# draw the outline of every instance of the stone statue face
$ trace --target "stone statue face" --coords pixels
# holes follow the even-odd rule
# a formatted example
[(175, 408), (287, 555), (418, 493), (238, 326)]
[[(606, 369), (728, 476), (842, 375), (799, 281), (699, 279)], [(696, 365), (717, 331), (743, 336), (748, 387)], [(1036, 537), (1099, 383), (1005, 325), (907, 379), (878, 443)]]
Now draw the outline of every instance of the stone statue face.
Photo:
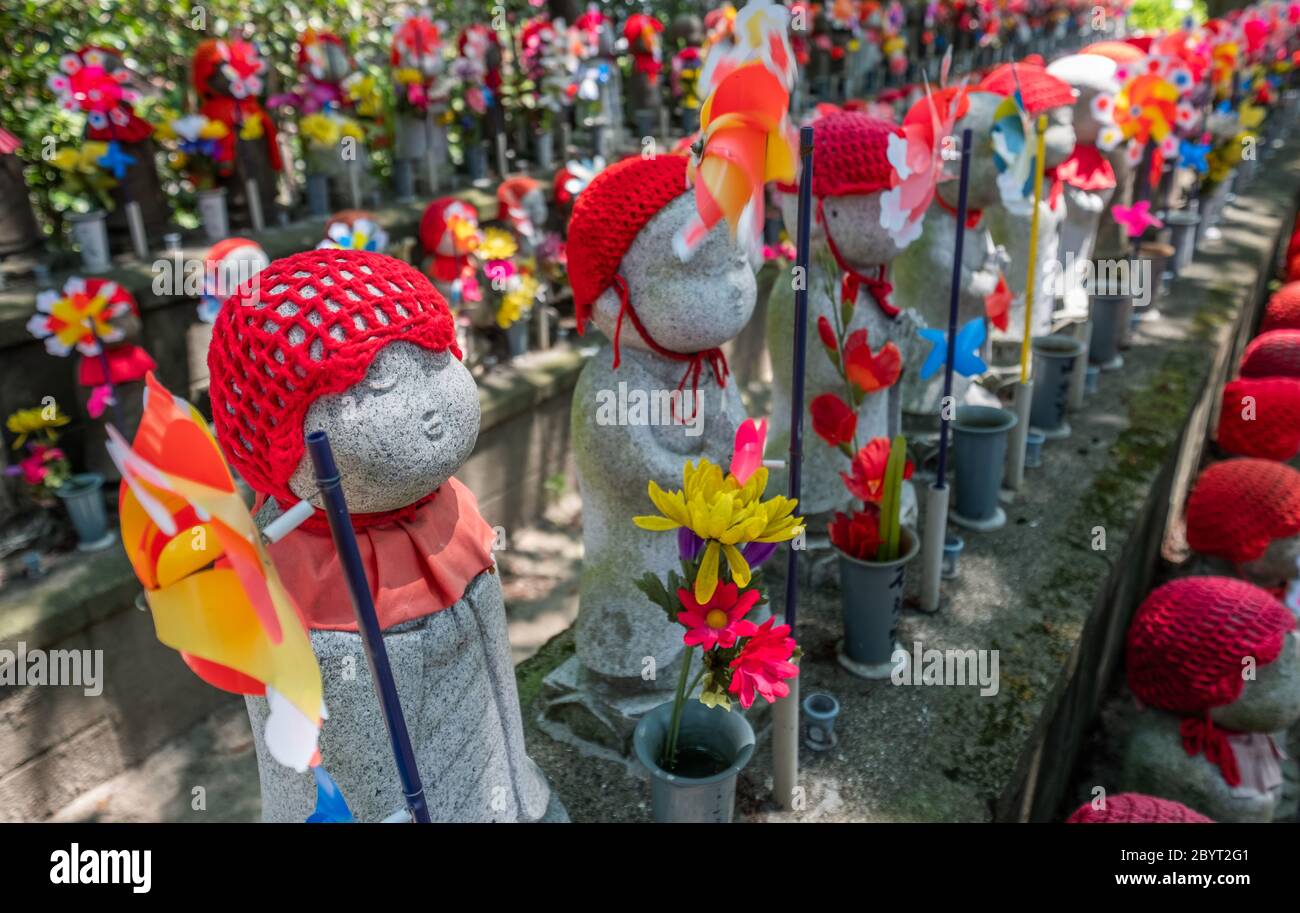
[(1074, 109), (1074, 126), (1077, 142), (1082, 144), (1095, 145), (1103, 126), (1097, 119), (1093, 112), (1092, 105), (1094, 100), (1100, 93), (1095, 89), (1086, 86), (1074, 88), (1077, 94)]
[(1300, 535), (1272, 541), (1264, 553), (1257, 559), (1237, 565), (1237, 569), (1244, 578), (1262, 587), (1272, 587), (1300, 576), (1300, 567), (1296, 566), (1300, 558)]
[(823, 214), (830, 233), (841, 255), (848, 264), (859, 271), (890, 262), (901, 250), (880, 223), (881, 202), (879, 193), (827, 198), (823, 204)]
[[(675, 352), (690, 353), (717, 347), (738, 335), (748, 322), (756, 305), (756, 279), (744, 248), (723, 222), (716, 225), (685, 263), (673, 249), (673, 238), (695, 213), (694, 195), (687, 192), (677, 197), (647, 223), (624, 256), (620, 271), (628, 286), (631, 303), (648, 333), (660, 345)], [(612, 340), (621, 302), (611, 288), (598, 298), (593, 309), (594, 323)], [(620, 337), (620, 345), (649, 349), (629, 320), (625, 319)]]
[(1288, 728), (1300, 718), (1300, 633), (1293, 631), (1285, 635), (1283, 650), (1276, 660), (1255, 670), (1255, 679), (1246, 681), (1242, 692), (1236, 703), (1212, 709), (1211, 717), (1215, 723), (1231, 730), (1249, 732), (1273, 732)]
[(1047, 111), (1047, 129), (1045, 135), (1045, 150), (1044, 161), (1047, 168), (1056, 167), (1067, 159), (1075, 147), (1077, 137), (1074, 125), (1074, 107), (1064, 106)]
[[(326, 430), (342, 477), (342, 485), (349, 509), (355, 514), (395, 510), (417, 501), (444, 483), (467, 460), (477, 439), (480, 420), (478, 393), (472, 374), (449, 352), (434, 353), (412, 343), (395, 341), (379, 351), (362, 381), (342, 393), (320, 397), (310, 406), (304, 421), (304, 435), (314, 430)], [(316, 487), (310, 457), (306, 453), (290, 480), (290, 487), (300, 498), (315, 495)]]
[[(965, 128), (972, 129), (972, 151), (969, 169), (968, 206), (975, 209), (982, 209), (999, 204), (1001, 200), (997, 182), (997, 173), (992, 144), (993, 113), (1002, 100), (1002, 96), (987, 92), (971, 92), (969, 96), (969, 110), (954, 126), (953, 135), (959, 139)], [(956, 158), (944, 161), (944, 173), (953, 179), (939, 182), (935, 191), (944, 202), (955, 209), (957, 205), (959, 193), (960, 159)]]

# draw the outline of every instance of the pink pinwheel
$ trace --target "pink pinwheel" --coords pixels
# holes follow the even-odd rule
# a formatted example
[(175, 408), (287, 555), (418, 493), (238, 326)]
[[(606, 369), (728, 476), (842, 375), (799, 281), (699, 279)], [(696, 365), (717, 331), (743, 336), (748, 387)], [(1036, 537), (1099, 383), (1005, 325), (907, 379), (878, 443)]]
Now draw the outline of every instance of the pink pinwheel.
[(124, 68), (108, 69), (107, 54), (101, 49), (90, 47), (79, 52), (64, 55), (59, 62), (60, 73), (49, 76), (48, 85), (59, 96), (60, 106), (66, 110), (85, 113), (91, 128), (98, 130), (110, 129), (110, 123), (120, 128), (130, 125), (131, 105), (138, 100), (138, 94), (126, 86), (131, 74)]
[(92, 418), (99, 418), (103, 415), (107, 408), (115, 403), (113, 389), (110, 385), (104, 384), (93, 388), (86, 406), (87, 412)]
[(938, 181), (948, 179), (944, 172), (944, 142), (952, 134), (956, 121), (965, 114), (968, 104), (965, 86), (943, 89), (936, 93), (929, 92), (913, 106), (904, 119), (901, 136), (892, 134), (888, 139), (887, 157), (894, 170), (891, 189), (881, 195), (881, 226), (887, 230), (898, 245), (904, 246), (919, 237), (925, 212), (934, 198)]
[(683, 588), (677, 590), (677, 596), (685, 611), (678, 614), (677, 620), (688, 629), (682, 641), (688, 646), (700, 646), (706, 651), (719, 647), (726, 648), (734, 647), (738, 638), (751, 636), (758, 631), (758, 626), (743, 618), (759, 600), (760, 592), (755, 588), (741, 592), (735, 583), (720, 583), (711, 598), (703, 603), (698, 602), (691, 591)]
[(744, 486), (762, 464), (763, 454), (767, 431), (767, 419), (756, 422), (752, 419), (748, 419), (739, 426), (735, 438), (732, 460), (730, 466), (730, 472), (740, 485)]
[(1124, 228), (1129, 238), (1138, 237), (1144, 233), (1147, 228), (1162, 228), (1164, 223), (1150, 212), (1151, 202), (1144, 199), (1130, 206), (1118, 205), (1112, 206), (1112, 215), (1117, 223)]

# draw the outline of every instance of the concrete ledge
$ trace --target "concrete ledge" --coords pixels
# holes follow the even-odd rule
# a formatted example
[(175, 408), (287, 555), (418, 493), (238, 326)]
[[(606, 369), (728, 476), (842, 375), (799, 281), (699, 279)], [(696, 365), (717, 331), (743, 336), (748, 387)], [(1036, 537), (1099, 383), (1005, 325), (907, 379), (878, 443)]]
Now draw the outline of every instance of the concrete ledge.
[[(772, 804), (770, 747), (763, 741), (738, 786), (737, 820), (842, 821), (1058, 821), (1076, 758), (1119, 661), (1128, 620), (1148, 587), (1169, 521), (1181, 512), (1181, 491), (1199, 463), (1221, 382), (1254, 322), (1254, 308), (1273, 272), (1275, 250), (1290, 228), (1300, 187), (1300, 153), (1291, 147), (1260, 166), (1255, 182), (1227, 210), (1222, 239), (1207, 244), (1159, 306), (1162, 317), (1136, 331), (1123, 371), (1102, 375), (1100, 392), (1071, 417), (1072, 437), (1045, 445), (1043, 467), (1029, 470), (1026, 487), (1005, 505), (1009, 524), (997, 533), (967, 533), (959, 578), (945, 585), (946, 606), (935, 616), (905, 612), (898, 635), (905, 648), (999, 651), (1000, 691), (985, 698), (973, 687), (900, 686), (851, 678), (835, 661), (836, 641), (843, 635), (834, 561), (804, 562), (799, 638), (805, 655), (800, 676), (802, 694), (828, 690), (842, 703), (836, 749), (800, 757), (804, 808), (784, 813)], [(648, 788), (621, 765), (592, 758), (546, 737), (533, 720), (528, 714), (530, 752), (549, 774), (575, 821), (649, 821)], [(534, 683), (572, 650), (563, 636), (519, 668), (520, 683)], [(1092, 548), (1098, 529), (1105, 534), (1105, 550)], [(916, 591), (916, 566), (909, 572), (908, 591)]]

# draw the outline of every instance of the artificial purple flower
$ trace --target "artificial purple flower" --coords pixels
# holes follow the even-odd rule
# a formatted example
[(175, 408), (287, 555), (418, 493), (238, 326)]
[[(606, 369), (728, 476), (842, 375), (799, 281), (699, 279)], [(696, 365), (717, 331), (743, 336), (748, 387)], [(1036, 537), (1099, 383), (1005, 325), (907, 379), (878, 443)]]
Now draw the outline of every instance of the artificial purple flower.
[(684, 561), (693, 561), (699, 554), (704, 545), (704, 540), (688, 528), (683, 526), (678, 528), (677, 533), (680, 559)]
[(779, 543), (773, 542), (751, 542), (743, 547), (742, 554), (751, 569), (757, 568), (771, 557), (775, 552)]

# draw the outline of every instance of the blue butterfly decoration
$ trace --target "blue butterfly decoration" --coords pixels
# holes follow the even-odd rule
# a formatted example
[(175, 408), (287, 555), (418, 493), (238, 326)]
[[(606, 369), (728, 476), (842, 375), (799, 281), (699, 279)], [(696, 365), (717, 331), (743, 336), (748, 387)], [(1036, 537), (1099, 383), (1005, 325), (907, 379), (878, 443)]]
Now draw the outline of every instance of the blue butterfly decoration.
[(306, 819), (306, 823), (355, 823), (355, 820), (338, 786), (322, 765), (317, 764), (312, 770), (317, 786), (317, 802), (314, 812)]
[[(983, 318), (974, 318), (959, 328), (956, 341), (953, 368), (955, 372), (968, 377), (985, 372), (988, 365), (977, 355), (986, 338), (986, 326)], [(943, 367), (947, 354), (947, 332), (940, 329), (923, 328), (918, 331), (920, 336), (930, 342), (932, 347), (919, 373), (921, 380), (927, 380)]]
[(1210, 171), (1207, 157), (1211, 149), (1210, 143), (1200, 144), (1181, 139), (1179, 149), (1180, 162), (1186, 167), (1193, 169), (1202, 175)]
[(123, 179), (128, 168), (136, 162), (135, 158), (123, 152), (119, 142), (113, 141), (108, 144), (108, 151), (96, 161), (99, 165), (112, 173), (115, 178), (119, 181)]

